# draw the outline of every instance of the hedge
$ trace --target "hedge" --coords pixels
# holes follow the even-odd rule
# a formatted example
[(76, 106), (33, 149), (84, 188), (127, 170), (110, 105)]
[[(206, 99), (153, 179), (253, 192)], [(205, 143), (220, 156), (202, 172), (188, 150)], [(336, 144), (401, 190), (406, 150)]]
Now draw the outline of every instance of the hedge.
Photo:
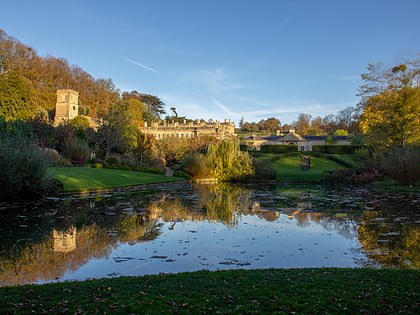
[(357, 150), (361, 148), (361, 146), (359, 145), (315, 145), (312, 147), (312, 151), (317, 152), (329, 154), (352, 154)]
[(319, 152), (312, 151), (310, 152), (304, 152), (304, 154), (309, 154), (310, 156), (324, 158), (335, 162), (348, 168), (353, 168), (354, 166), (353, 164), (338, 157), (331, 155)]
[(275, 156), (271, 158), (270, 159), (271, 163), (281, 158), (292, 156), (295, 156), (308, 155), (312, 157), (317, 157), (327, 159), (335, 162), (347, 168), (353, 168), (354, 166), (353, 164), (338, 157), (331, 155), (323, 153), (311, 151), (300, 151), (296, 152), (292, 152), (283, 154), (279, 156)]
[(264, 153), (268, 154), (273, 153), (273, 154), (284, 153), (297, 152), (298, 150), (298, 146), (296, 145), (261, 145), (261, 152)]

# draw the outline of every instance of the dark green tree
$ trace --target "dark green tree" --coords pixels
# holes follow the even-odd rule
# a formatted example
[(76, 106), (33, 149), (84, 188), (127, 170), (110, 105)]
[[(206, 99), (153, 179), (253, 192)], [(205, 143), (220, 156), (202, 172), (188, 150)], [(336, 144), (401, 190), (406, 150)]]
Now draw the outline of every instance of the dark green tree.
[(159, 97), (147, 94), (140, 93), (136, 91), (132, 91), (130, 92), (124, 92), (122, 95), (123, 100), (133, 99), (133, 98), (138, 100), (144, 104), (145, 104), (146, 108), (144, 111), (143, 116), (144, 121), (148, 122), (152, 122), (160, 120), (161, 115), (165, 114), (164, 106), (165, 104), (161, 101)]
[(4, 117), (8, 120), (21, 119), (29, 119), (33, 114), (32, 90), (26, 79), (14, 72), (7, 72), (9, 73), (0, 74), (0, 115)]
[(130, 109), (130, 100), (120, 100), (113, 105), (109, 112), (103, 115), (104, 122), (98, 130), (97, 133), (97, 144), (104, 150), (106, 158), (111, 151), (122, 153), (129, 152), (135, 145), (139, 130), (133, 123), (133, 118)]

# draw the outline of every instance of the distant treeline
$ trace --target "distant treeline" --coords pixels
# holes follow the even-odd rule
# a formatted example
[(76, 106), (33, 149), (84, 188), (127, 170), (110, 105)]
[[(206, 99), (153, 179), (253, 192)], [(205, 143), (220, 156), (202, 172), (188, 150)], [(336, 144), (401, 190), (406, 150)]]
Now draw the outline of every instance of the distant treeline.
[(308, 114), (303, 113), (299, 114), (298, 119), (290, 124), (286, 124), (282, 125), (280, 121), (273, 117), (267, 119), (263, 119), (258, 122), (246, 122), (242, 119), (240, 122), (239, 126), (243, 132), (255, 132), (253, 133), (264, 132), (274, 134), (278, 130), (286, 132), (292, 129), (296, 131), (297, 133), (305, 135), (342, 135), (355, 134), (359, 132), (359, 121), (360, 113), (358, 108), (354, 107), (348, 107), (335, 114), (337, 115), (330, 114), (323, 117), (318, 116), (314, 117)]

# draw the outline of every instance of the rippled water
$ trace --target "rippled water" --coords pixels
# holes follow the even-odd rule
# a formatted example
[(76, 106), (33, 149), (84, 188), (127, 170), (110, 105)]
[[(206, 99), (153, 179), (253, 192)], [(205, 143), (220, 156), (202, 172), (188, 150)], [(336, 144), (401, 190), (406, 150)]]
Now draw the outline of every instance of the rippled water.
[(42, 202), (22, 204), (0, 204), (0, 286), (118, 276), (181, 272), (205, 269), (212, 270), (238, 268), (356, 267), (420, 268), (420, 194), (386, 193), (375, 193), (365, 189), (324, 190), (321, 186), (287, 185), (202, 185), (179, 183), (133, 192), (79, 196), (70, 196), (60, 199), (49, 199)]

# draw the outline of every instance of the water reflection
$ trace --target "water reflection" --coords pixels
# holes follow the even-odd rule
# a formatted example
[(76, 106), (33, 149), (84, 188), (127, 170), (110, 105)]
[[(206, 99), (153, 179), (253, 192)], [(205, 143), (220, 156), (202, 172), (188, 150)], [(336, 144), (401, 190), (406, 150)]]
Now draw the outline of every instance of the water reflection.
[(350, 267), (390, 267), (419, 268), (420, 238), (419, 195), (373, 193), (366, 189), (354, 190), (328, 191), (316, 186), (288, 185), (248, 185), (244, 186), (179, 184), (174, 186), (128, 193), (83, 196), (24, 204), (0, 204), (0, 286), (60, 280), (121, 275), (134, 275), (163, 272), (174, 272), (202, 269), (292, 267), (316, 267), (327, 266)]
[(64, 253), (72, 251), (77, 248), (76, 247), (76, 227), (72, 227), (64, 231), (59, 231), (55, 229), (54, 228), (52, 232), (53, 242), (53, 248), (54, 252), (62, 252)]

